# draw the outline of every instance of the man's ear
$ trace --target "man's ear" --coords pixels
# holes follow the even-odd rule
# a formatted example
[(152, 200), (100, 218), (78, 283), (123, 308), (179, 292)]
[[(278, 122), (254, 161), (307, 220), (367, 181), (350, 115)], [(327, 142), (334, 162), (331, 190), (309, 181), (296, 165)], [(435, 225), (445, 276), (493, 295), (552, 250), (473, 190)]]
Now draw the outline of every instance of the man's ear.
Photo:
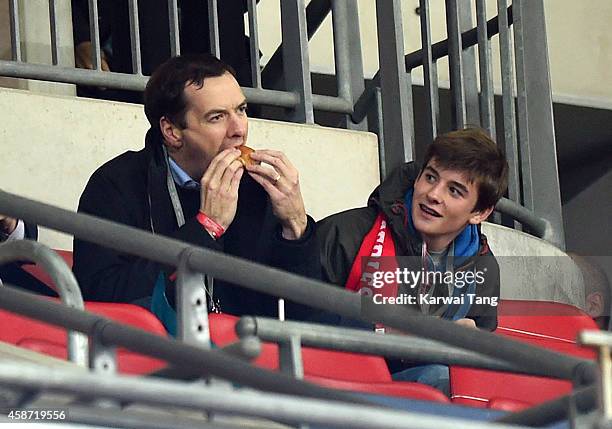
[(169, 149), (177, 150), (181, 148), (183, 144), (182, 139), (182, 131), (180, 128), (173, 124), (174, 123), (164, 116), (162, 116), (159, 121), (159, 125), (161, 133)]
[(604, 298), (602, 293), (598, 291), (587, 294), (585, 298), (586, 310), (587, 314), (593, 318), (595, 318), (604, 315)]
[(474, 211), (472, 216), (469, 221), (470, 224), (475, 224), (473, 225), (479, 224), (487, 219), (493, 211), (494, 210), (494, 206), (478, 211)]

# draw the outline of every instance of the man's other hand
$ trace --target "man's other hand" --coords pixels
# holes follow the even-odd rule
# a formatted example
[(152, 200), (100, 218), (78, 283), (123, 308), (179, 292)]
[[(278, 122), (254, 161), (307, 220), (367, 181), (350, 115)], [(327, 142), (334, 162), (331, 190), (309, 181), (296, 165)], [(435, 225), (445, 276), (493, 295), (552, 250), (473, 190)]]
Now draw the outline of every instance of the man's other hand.
[(240, 181), (244, 171), (242, 165), (238, 159), (240, 155), (240, 151), (236, 149), (226, 149), (214, 157), (201, 180), (201, 200), (200, 211), (218, 224), (226, 230), (232, 222), (236, 214), (238, 199), (238, 192)]
[(247, 166), (247, 171), (266, 191), (270, 198), (274, 214), (280, 220), (282, 228), (282, 234), (285, 239), (294, 240), (301, 238), (307, 228), (307, 218), (299, 182), (299, 173), (283, 152), (271, 150), (258, 150), (250, 155), (253, 160), (268, 164), (271, 168), (256, 164)]

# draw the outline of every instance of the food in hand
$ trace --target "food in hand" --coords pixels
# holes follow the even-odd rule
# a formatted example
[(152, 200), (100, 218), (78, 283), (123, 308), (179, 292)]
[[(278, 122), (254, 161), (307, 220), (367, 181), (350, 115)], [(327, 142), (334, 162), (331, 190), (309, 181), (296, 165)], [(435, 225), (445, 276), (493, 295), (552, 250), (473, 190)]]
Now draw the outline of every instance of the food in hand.
[(255, 151), (251, 148), (244, 145), (238, 147), (241, 153), (240, 157), (238, 159), (243, 165), (245, 167), (249, 165), (253, 165), (259, 163), (252, 159), (250, 155)]

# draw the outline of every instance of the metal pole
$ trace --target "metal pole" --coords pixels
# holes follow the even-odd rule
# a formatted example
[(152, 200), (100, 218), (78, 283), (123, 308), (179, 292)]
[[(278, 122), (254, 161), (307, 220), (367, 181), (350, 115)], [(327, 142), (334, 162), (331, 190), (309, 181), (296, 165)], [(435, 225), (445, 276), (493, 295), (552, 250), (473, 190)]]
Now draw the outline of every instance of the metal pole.
[(89, 14), (90, 36), (90, 41), (92, 45), (92, 59), (93, 69), (96, 70), (101, 71), (101, 59), (100, 38), (99, 33), (98, 10), (97, 0), (89, 0)]
[(130, 33), (132, 68), (134, 74), (142, 75), (142, 67), (140, 43), (140, 31), (139, 26), (138, 5), (137, 0), (129, 0), (129, 11)]
[(262, 85), (260, 63), (259, 40), (258, 35), (257, 3), (256, 0), (247, 0), (248, 9), (249, 29), (250, 55), (250, 61), (252, 81), (253, 87), (261, 89)]
[(168, 0), (169, 31), (170, 43), (171, 55), (172, 57), (180, 55), (180, 39), (179, 24), (178, 11), (177, 0)]
[(58, 22), (57, 18), (59, 13), (58, 12), (58, 7), (57, 0), (50, 0), (49, 3), (50, 30), (51, 42), (52, 65), (58, 65), (59, 61), (59, 55), (58, 32), (57, 30), (58, 26)]
[(409, 75), (405, 72), (402, 16), (400, 0), (376, 0), (376, 5), (380, 74), (380, 83), (382, 94), (385, 142), (385, 160), (387, 173), (403, 163), (413, 160), (415, 155), (414, 138), (414, 119), (412, 113), (412, 83)]
[(22, 62), (21, 43), (20, 27), (19, 18), (19, 7), (18, 0), (10, 0), (9, 4), (10, 24), (11, 36), (11, 40), (12, 60)]
[(283, 61), (286, 89), (295, 93), (299, 96), (299, 103), (289, 116), (290, 121), (313, 124), (314, 120), (313, 100), (311, 80), (305, 8), (305, 0), (283, 0), (281, 4), (282, 43)]
[(502, 101), (505, 153), (509, 168), (508, 198), (520, 204), (522, 202), (520, 194), (519, 174), (519, 159), (516, 135), (515, 105), (514, 88), (514, 70), (512, 60), (511, 39), (508, 18), (506, 13), (507, 7), (507, 0), (498, 0), (499, 31), (502, 81)]
[[(332, 5), (332, 17), (334, 44), (335, 65), (339, 98), (347, 100), (352, 107), (365, 88), (362, 59), (358, 7), (357, 0), (333, 0)], [(367, 131), (367, 121), (365, 120), (357, 124), (353, 123), (349, 115), (343, 118), (342, 126), (348, 129)]]
[(218, 9), (217, 0), (208, 0), (208, 17), (210, 48), (210, 53), (216, 57), (220, 59), (220, 45), (219, 38), (218, 15)]
[(463, 54), (461, 39), (461, 32), (459, 22), (459, 11), (458, 0), (446, 0), (446, 7), (447, 29), (449, 44), (449, 56), (450, 82), (453, 105), (452, 113), (453, 115), (453, 129), (463, 129), (467, 124), (466, 96), (464, 83)]
[(562, 212), (552, 102), (552, 89), (550, 79), (544, 5), (542, 0), (519, 0), (514, 2), (515, 14), (515, 30), (518, 88), (518, 104), (521, 153), (521, 167), (523, 190), (523, 205), (535, 212), (535, 214), (546, 219), (552, 224), (555, 236), (551, 242), (563, 250), (565, 246), (564, 228)]
[(429, 0), (420, 0), (421, 41), (423, 58), (422, 56), (424, 80), (424, 86), (426, 98), (426, 115), (428, 122), (426, 129), (427, 134), (426, 139), (427, 142), (432, 142), (438, 134), (439, 120), (439, 108), (438, 89), (437, 68), (433, 60), (432, 53), (432, 46), (430, 14)]
[(476, 7), (478, 39), (479, 62), (480, 80), (480, 121), (481, 127), (485, 129), (493, 139), (496, 137), (496, 132), (494, 100), (494, 93), (492, 73), (491, 50), (491, 43), (487, 33), (486, 8), (485, 0), (476, 0)]
[[(466, 111), (466, 125), (475, 125), (479, 124), (479, 98), (477, 76), (476, 58), (474, 46), (462, 48), (463, 85), (465, 93)], [(473, 28), (472, 11), (471, 1), (461, 1), (458, 3), (459, 27), (461, 33), (467, 32)]]

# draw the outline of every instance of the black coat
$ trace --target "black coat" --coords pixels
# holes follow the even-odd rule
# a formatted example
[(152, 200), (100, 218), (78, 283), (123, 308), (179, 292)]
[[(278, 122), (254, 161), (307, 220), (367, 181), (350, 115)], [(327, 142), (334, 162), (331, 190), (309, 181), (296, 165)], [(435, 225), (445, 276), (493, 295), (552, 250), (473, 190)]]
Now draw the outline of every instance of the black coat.
[[(211, 249), (320, 280), (320, 267), (318, 263), (318, 247), (314, 221), (309, 217), (306, 232), (300, 240), (290, 241), (282, 238), (280, 223), (272, 212), (267, 194), (249, 175), (244, 175), (240, 186), (237, 212), (233, 222), (221, 238), (215, 241), (195, 218), (200, 205), (200, 190), (178, 189), (186, 223), (179, 229), (166, 184), (166, 166), (161, 148), (161, 138), (158, 133), (150, 130), (147, 135), (145, 149), (138, 152), (126, 152), (103, 165), (92, 175), (80, 199), (79, 211)], [(151, 296), (155, 282), (164, 267), (145, 259), (119, 253), (75, 238), (74, 245), (74, 271), (86, 300), (118, 302), (135, 302)], [(222, 312), (239, 315), (244, 314), (264, 315), (273, 317), (277, 315), (277, 302), (274, 298), (218, 280), (214, 281), (214, 296), (220, 300)], [(287, 304), (287, 316), (302, 318), (305, 308)]]
[[(367, 207), (354, 209), (330, 216), (317, 223), (317, 232), (321, 246), (321, 261), (324, 280), (344, 287), (362, 242), (372, 227), (379, 212), (384, 213), (393, 236), (397, 256), (421, 256), (422, 239), (410, 233), (406, 226), (407, 216), (404, 201), (407, 191), (412, 188), (420, 170), (414, 163), (407, 163), (392, 172), (370, 196)], [(480, 234), (480, 248), (478, 254), (464, 265), (462, 269), (473, 268), (488, 273), (484, 287), (478, 289), (478, 296), (499, 297), (499, 267), (488, 246), (485, 235)], [(497, 325), (497, 308), (490, 305), (472, 305), (466, 317), (474, 319), (478, 327), (488, 330), (494, 330)]]

